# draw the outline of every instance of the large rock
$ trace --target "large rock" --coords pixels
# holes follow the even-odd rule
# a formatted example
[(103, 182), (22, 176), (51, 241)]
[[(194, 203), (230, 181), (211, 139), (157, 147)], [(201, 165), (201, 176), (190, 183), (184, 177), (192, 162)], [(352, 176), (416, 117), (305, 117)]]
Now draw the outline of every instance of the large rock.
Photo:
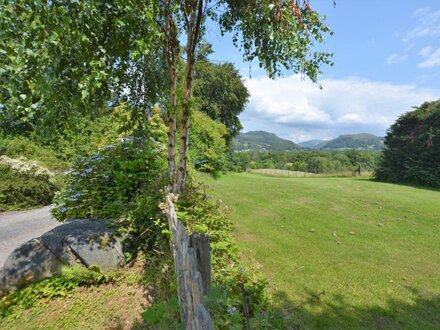
[(123, 266), (125, 261), (123, 251), (122, 238), (114, 236), (111, 222), (104, 220), (89, 220), (72, 220), (49, 231), (40, 237), (26, 242), (12, 252), (8, 257), (0, 271), (0, 291), (6, 291), (20, 288), (25, 285), (39, 280), (57, 275), (61, 272), (61, 268), (65, 265), (81, 264), (85, 266), (98, 265), (107, 270)]

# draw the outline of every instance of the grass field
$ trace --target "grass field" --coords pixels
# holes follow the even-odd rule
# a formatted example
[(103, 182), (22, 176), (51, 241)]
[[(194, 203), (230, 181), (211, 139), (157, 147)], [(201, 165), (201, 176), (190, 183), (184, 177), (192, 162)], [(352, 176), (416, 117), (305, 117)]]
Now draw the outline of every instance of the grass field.
[(235, 227), (236, 238), (246, 257), (256, 259), (263, 266), (262, 270), (268, 279), (276, 303), (290, 310), (297, 324), (302, 328), (358, 329), (362, 328), (383, 329), (440, 329), (440, 191), (400, 185), (381, 183), (366, 179), (346, 178), (277, 178), (245, 173), (225, 175), (219, 180), (207, 180), (207, 191), (230, 207)]

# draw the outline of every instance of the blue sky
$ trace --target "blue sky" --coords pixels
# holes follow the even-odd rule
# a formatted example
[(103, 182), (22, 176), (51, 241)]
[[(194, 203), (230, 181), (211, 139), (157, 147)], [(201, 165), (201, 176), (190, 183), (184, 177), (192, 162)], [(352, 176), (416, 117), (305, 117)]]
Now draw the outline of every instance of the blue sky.
[(424, 102), (440, 99), (440, 0), (338, 0), (335, 9), (332, 0), (310, 0), (311, 7), (327, 17), (327, 23), (334, 32), (334, 36), (327, 36), (325, 44), (321, 48), (334, 53), (334, 67), (322, 67), (323, 73), (319, 79), (322, 89), (315, 84), (286, 73), (285, 77), (274, 81), (267, 78), (255, 62), (252, 67), (250, 80), (249, 63), (243, 63), (240, 53), (232, 46), (231, 39), (227, 36), (222, 38), (215, 28), (209, 31), (207, 38), (214, 46), (215, 52), (211, 59), (233, 62), (240, 71), (251, 94), (250, 101), (245, 111), (240, 117), (245, 131), (256, 130), (265, 130), (297, 142), (312, 139), (329, 139), (341, 134), (367, 132), (382, 136), (399, 115)]

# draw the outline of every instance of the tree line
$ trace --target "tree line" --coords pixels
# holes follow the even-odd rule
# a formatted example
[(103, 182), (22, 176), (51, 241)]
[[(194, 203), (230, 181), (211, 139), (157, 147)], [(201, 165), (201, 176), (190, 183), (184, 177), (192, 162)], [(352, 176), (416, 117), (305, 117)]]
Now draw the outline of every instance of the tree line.
[(306, 151), (284, 152), (239, 152), (231, 155), (230, 164), (232, 170), (239, 171), (244, 171), (248, 169), (257, 169), (261, 168), (290, 170), (295, 171), (301, 171), (313, 173), (343, 173), (357, 171), (357, 170), (372, 172), (375, 168), (380, 157), (380, 152), (350, 149), (342, 151)]

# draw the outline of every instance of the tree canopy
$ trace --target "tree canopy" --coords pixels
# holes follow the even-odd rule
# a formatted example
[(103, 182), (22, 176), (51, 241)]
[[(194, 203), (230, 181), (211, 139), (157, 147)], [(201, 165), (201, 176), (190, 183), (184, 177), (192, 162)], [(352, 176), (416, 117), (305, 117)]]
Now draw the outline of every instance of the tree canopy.
[[(159, 2), (148, 0), (89, 0), (67, 1), (0, 0), (0, 97), (2, 125), (10, 128), (35, 125), (44, 122), (53, 129), (65, 122), (74, 124), (77, 117), (87, 115), (92, 116), (107, 106), (122, 101), (129, 102), (142, 107), (151, 106), (160, 100), (165, 106), (168, 124), (168, 156), (169, 178), (176, 190), (183, 192), (187, 171), (190, 120), (195, 66), (203, 37), (208, 28), (206, 23), (208, 19), (218, 24), (223, 34), (231, 33), (234, 43), (243, 53), (244, 61), (256, 61), (272, 78), (282, 74), (284, 70), (305, 75), (316, 82), (322, 64), (331, 64), (331, 54), (314, 50), (314, 45), (324, 41), (324, 35), (331, 32), (324, 22), (324, 18), (311, 8), (307, 0), (256, 1), (204, 0), (166, 0)], [(182, 79), (177, 75), (182, 48), (185, 48)], [(167, 68), (168, 76), (163, 75), (163, 68)], [(169, 101), (163, 101), (167, 91)]]
[(242, 127), (238, 115), (244, 111), (247, 102), (250, 95), (237, 69), (235, 69), (232, 63), (215, 64), (208, 61), (204, 61), (196, 65), (195, 78), (194, 95), (197, 99), (199, 109), (213, 119), (221, 122), (229, 129), (228, 142), (230, 142), (233, 137), (237, 136)]
[[(158, 54), (151, 51), (156, 32), (152, 14), (152, 5), (144, 1), (131, 0), (93, 1), (30, 1), (24, 0), (12, 1), (0, 0), (0, 103), (2, 107), (0, 118), (3, 126), (10, 128), (46, 124), (54, 128), (85, 114), (95, 114), (112, 99), (128, 99), (137, 103), (149, 96), (152, 100), (159, 94), (161, 85), (154, 74), (161, 62), (157, 60)], [(141, 72), (148, 76), (148, 87), (135, 87)]]
[(440, 187), (440, 101), (426, 102), (414, 110), (406, 113), (399, 117), (397, 121), (391, 126), (385, 138), (385, 147), (382, 160), (376, 174), (377, 178), (383, 181), (413, 183), (429, 186)]

